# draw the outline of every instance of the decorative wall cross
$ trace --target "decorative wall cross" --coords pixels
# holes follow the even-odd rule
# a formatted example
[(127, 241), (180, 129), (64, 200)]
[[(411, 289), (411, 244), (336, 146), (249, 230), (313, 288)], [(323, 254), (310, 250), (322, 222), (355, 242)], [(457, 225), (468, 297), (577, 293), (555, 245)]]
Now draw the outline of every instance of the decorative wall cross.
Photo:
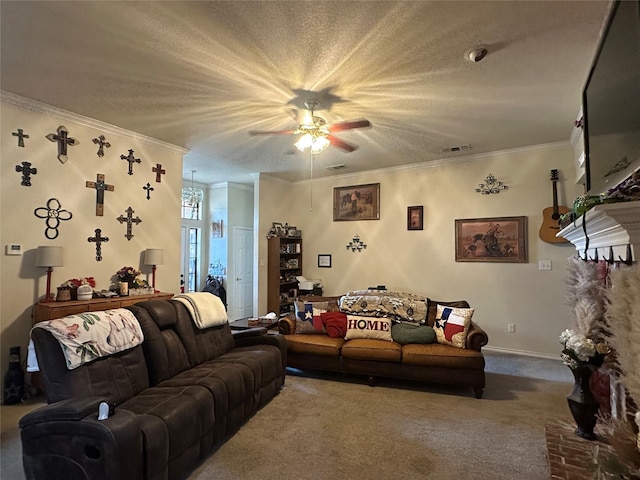
[(138, 217), (132, 218), (134, 211), (130, 206), (126, 209), (127, 217), (123, 217), (121, 214), (117, 219), (121, 224), (125, 222), (127, 223), (127, 227), (125, 237), (130, 241), (134, 236), (132, 233), (132, 223), (138, 224), (143, 221)]
[(21, 186), (31, 186), (30, 175), (34, 175), (37, 174), (37, 168), (31, 168), (31, 163), (29, 162), (23, 161), (21, 166), (16, 164), (15, 168), (16, 172), (22, 172), (22, 177)]
[(34, 215), (40, 218), (45, 218), (46, 227), (45, 232), (46, 238), (51, 239), (57, 238), (60, 221), (70, 220), (72, 217), (72, 213), (61, 208), (61, 204), (58, 199), (52, 198), (47, 201), (46, 207), (39, 207), (34, 210)]
[(74, 138), (68, 137), (68, 129), (62, 125), (57, 128), (57, 134), (49, 133), (51, 134), (46, 135), (46, 138), (53, 142), (58, 142), (58, 153), (57, 157), (61, 163), (65, 163), (68, 159), (67, 154), (67, 146), (77, 146), (80, 142)]
[(17, 132), (12, 132), (12, 135), (18, 137), (18, 147), (24, 147), (24, 140), (25, 138), (29, 138), (29, 135), (23, 133), (23, 129), (17, 129)]
[(102, 261), (101, 246), (102, 242), (108, 242), (110, 238), (101, 236), (101, 229), (95, 228), (95, 237), (88, 237), (88, 242), (92, 243), (96, 243), (96, 261)]
[(96, 216), (103, 216), (104, 212), (104, 191), (114, 191), (114, 186), (105, 183), (105, 175), (97, 173), (96, 182), (90, 181), (86, 181), (86, 188), (96, 188)]
[(150, 183), (147, 182), (146, 186), (141, 187), (145, 190), (146, 190), (146, 197), (148, 201), (150, 198), (150, 192), (155, 190), (153, 189), (155, 188), (151, 187)]
[(166, 173), (166, 170), (162, 169), (162, 165), (160, 164), (156, 164), (156, 166), (152, 168), (152, 172), (155, 172), (156, 174), (156, 181), (157, 183), (161, 183), (161, 175)]
[(103, 157), (104, 155), (104, 148), (110, 148), (110, 143), (106, 141), (106, 139), (104, 135), (100, 135), (99, 137), (95, 138), (92, 139), (93, 143), (99, 145), (98, 151), (97, 152), (97, 156), (99, 157)]
[(129, 163), (128, 170), (128, 175), (133, 175), (133, 163), (141, 163), (141, 159), (136, 159), (133, 154), (135, 152), (131, 149), (129, 149), (129, 154), (128, 156), (122, 155), (120, 157), (121, 159), (126, 161)]

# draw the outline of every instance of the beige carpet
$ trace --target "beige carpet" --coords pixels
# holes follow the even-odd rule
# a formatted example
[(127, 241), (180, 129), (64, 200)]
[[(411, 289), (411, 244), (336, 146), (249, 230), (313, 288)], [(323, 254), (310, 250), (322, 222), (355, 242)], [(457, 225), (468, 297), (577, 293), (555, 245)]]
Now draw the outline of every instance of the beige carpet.
[[(544, 428), (546, 423), (555, 419), (571, 420), (565, 400), (571, 386), (569, 371), (557, 361), (487, 353), (487, 384), (483, 400), (474, 399), (471, 389), (381, 380), (376, 388), (371, 388), (359, 377), (322, 374), (315, 376), (304, 376), (292, 370), (282, 392), (252, 418), (226, 443), (189, 476), (189, 480), (264, 480), (294, 478), (298, 480), (369, 479), (492, 479), (527, 480), (548, 479)], [(20, 469), (19, 440), (15, 426), (6, 425), (9, 406), (3, 407), (1, 479), (24, 479)], [(18, 406), (14, 413), (31, 407)]]

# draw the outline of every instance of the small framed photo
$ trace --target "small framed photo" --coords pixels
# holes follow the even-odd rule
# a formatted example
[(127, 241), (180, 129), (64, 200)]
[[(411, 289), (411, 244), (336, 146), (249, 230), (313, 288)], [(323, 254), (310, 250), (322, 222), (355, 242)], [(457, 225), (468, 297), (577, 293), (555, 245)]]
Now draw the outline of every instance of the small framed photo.
[(276, 222), (272, 222), (272, 229), (274, 229), (277, 236), (282, 236), (286, 234), (284, 231), (282, 223)]
[(332, 266), (332, 258), (331, 254), (318, 254), (318, 267), (321, 268), (331, 268)]
[(407, 230), (423, 230), (423, 206), (408, 206), (407, 209)]

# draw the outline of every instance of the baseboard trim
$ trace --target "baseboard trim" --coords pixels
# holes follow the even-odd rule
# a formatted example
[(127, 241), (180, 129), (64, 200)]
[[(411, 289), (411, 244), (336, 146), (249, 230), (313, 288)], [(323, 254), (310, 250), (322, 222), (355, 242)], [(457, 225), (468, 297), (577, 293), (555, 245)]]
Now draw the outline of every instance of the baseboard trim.
[(542, 353), (523, 350), (519, 350), (500, 347), (483, 347), (482, 351), (487, 351), (491, 352), (511, 354), (516, 355), (533, 357), (545, 359), (561, 361), (561, 358), (559, 354), (546, 354)]

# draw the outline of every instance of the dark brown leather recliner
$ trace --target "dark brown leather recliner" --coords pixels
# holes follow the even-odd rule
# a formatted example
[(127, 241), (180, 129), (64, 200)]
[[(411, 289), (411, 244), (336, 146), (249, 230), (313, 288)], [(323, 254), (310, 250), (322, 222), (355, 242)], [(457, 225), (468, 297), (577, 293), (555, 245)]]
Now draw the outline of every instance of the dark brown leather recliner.
[[(93, 361), (73, 370), (68, 370), (59, 344), (49, 332), (36, 326), (32, 333), (49, 405), (31, 412), (20, 420), (25, 475), (28, 480), (64, 479), (73, 480), (142, 479), (146, 480), (183, 478), (201, 461), (233, 434), (245, 421), (279, 392), (284, 383), (286, 363), (286, 343), (280, 335), (264, 335), (261, 329), (232, 334), (228, 324), (203, 330), (196, 329), (184, 304), (174, 301), (153, 300), (128, 307), (139, 321), (145, 338), (142, 344), (129, 350)], [(103, 421), (97, 420), (99, 404), (104, 401), (115, 406), (113, 414)]]

